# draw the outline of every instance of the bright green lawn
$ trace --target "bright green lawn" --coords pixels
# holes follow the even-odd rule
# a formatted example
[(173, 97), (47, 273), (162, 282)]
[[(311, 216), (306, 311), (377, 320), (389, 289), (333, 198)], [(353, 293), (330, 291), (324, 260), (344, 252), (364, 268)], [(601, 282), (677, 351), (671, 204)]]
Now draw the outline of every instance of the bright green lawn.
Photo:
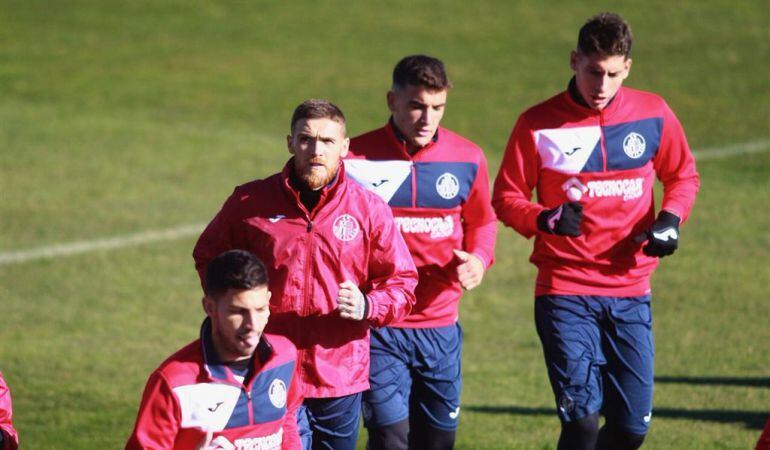
[[(759, 153), (701, 160), (702, 189), (690, 222), (684, 226), (680, 252), (664, 261), (653, 280), (658, 379), (653, 426), (645, 449), (750, 449), (770, 408), (770, 307), (764, 288), (770, 279), (770, 216), (764, 207), (770, 191), (770, 88), (770, 15), (765, 1), (547, 2), (346, 2), (2, 1), (0, 12), (0, 253), (206, 222), (237, 183), (277, 171), (288, 156), (283, 142), (292, 108), (307, 97), (328, 97), (344, 108), (352, 135), (383, 124), (387, 117), (384, 100), (392, 67), (401, 56), (421, 51), (444, 58), (455, 86), (444, 123), (484, 146), (494, 175), (511, 126), (522, 109), (563, 89), (569, 76), (568, 55), (584, 18), (611, 7), (628, 17), (637, 38), (630, 86), (662, 93), (680, 118), (696, 151), (761, 141)], [(0, 366), (13, 389), (16, 421), (26, 450), (119, 448), (130, 431), (146, 376), (163, 358), (196, 336), (200, 319), (199, 290), (190, 255), (194, 237), (115, 250), (0, 266)], [(466, 335), (464, 404), (457, 448), (465, 449), (553, 449), (559, 430), (532, 317), (533, 267), (526, 262), (531, 244), (509, 230), (501, 231), (497, 263), (483, 286), (463, 300), (462, 317)]]

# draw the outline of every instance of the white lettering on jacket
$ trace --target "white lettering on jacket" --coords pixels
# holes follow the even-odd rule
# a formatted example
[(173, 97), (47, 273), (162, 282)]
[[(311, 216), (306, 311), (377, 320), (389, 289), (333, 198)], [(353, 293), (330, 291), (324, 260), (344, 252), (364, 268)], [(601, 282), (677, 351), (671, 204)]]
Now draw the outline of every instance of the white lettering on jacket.
[(394, 220), (401, 233), (430, 233), (430, 238), (442, 238), (452, 236), (454, 229), (454, 222), (451, 216), (445, 216), (443, 217), (395, 217)]
[(641, 197), (643, 193), (643, 178), (634, 178), (632, 179), (606, 180), (598, 181), (588, 181), (586, 185), (588, 189), (588, 194), (590, 198), (603, 197), (622, 197), (624, 201), (635, 199)]
[(262, 437), (235, 439), (234, 444), (238, 450), (279, 450), (281, 446), (283, 429), (279, 429), (277, 432), (267, 436)]

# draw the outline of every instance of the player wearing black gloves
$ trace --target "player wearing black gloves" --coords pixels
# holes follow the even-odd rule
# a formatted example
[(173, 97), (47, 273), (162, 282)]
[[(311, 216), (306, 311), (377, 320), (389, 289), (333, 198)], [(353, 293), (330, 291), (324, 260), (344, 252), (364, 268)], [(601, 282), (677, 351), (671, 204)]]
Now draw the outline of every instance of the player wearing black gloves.
[(538, 216), (537, 222), (539, 230), (552, 234), (575, 237), (582, 234), (580, 228), (583, 215), (583, 208), (581, 204), (576, 202), (569, 202), (561, 205), (554, 209), (546, 210), (542, 211)]

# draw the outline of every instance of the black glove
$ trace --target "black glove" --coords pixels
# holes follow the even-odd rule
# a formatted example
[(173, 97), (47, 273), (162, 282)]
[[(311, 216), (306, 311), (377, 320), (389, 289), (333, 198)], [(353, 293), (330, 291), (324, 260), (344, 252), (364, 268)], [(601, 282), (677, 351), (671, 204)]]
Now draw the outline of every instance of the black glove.
[(645, 233), (648, 240), (647, 244), (643, 248), (644, 254), (649, 256), (662, 257), (670, 255), (678, 248), (679, 230), (678, 226), (681, 219), (674, 214), (666, 211), (661, 211), (652, 226)]
[(546, 233), (574, 237), (582, 235), (580, 228), (583, 212), (583, 208), (581, 204), (576, 202), (567, 202), (554, 209), (546, 210), (542, 211), (538, 216), (537, 221), (538, 228)]

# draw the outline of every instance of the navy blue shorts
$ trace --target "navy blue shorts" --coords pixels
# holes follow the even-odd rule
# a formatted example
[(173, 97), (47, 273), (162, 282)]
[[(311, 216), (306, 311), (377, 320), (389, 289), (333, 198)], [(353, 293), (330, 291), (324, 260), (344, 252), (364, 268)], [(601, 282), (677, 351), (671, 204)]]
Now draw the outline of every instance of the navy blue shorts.
[(317, 449), (340, 450), (355, 450), (358, 435), (360, 415), (361, 393), (333, 398), (309, 398), (305, 399), (302, 406), (298, 409), (297, 416), (298, 426), (303, 450)]
[(636, 434), (647, 434), (652, 414), (654, 355), (650, 295), (635, 297), (619, 297), (546, 295), (535, 298), (535, 317), (537, 329), (543, 348), (545, 360), (560, 419), (569, 422), (597, 412), (604, 414), (606, 422)]
[(363, 414), (366, 427), (382, 427), (402, 421), (413, 415), (418, 415), (431, 426), (443, 430), (456, 430), (460, 412), (462, 327), (458, 323), (445, 327), (417, 329), (388, 327), (371, 330), (371, 343), (370, 390), (363, 393)]

